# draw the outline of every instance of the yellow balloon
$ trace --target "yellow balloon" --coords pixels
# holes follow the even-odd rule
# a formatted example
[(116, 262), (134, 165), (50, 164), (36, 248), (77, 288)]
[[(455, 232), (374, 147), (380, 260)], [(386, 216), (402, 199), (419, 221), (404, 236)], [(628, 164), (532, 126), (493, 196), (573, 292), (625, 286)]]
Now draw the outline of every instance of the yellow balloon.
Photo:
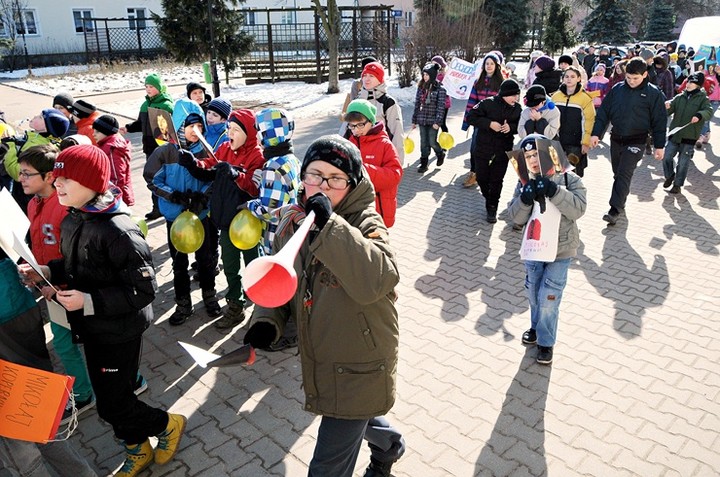
[(203, 243), (205, 236), (204, 228), (202, 223), (198, 216), (189, 211), (184, 211), (174, 220), (170, 230), (170, 240), (174, 247), (180, 252), (188, 254), (197, 251)]
[(411, 154), (414, 150), (415, 145), (413, 140), (411, 138), (407, 137), (406, 137), (403, 142), (404, 152), (407, 154)]
[(441, 132), (438, 137), (437, 141), (441, 148), (447, 150), (451, 149), (455, 144), (453, 136), (447, 132)]
[(141, 232), (146, 239), (149, 231), (148, 226), (146, 221), (144, 218), (132, 216), (133, 219), (137, 224), (140, 229)]
[(259, 243), (262, 236), (262, 231), (263, 227), (261, 221), (247, 209), (243, 209), (235, 216), (230, 225), (229, 230), (229, 237), (234, 246), (241, 250), (247, 250), (252, 248)]

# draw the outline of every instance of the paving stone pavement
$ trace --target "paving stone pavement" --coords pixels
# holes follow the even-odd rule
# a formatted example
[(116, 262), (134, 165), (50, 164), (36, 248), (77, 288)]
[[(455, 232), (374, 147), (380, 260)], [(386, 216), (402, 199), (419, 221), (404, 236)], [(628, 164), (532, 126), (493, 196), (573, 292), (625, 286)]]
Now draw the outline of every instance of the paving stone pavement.
[[(592, 153), (584, 181), (588, 189), (588, 212), (579, 222), (583, 247), (571, 268), (562, 306), (558, 340), (552, 368), (535, 364), (535, 349), (524, 347), (519, 340), (530, 321), (519, 252), (520, 232), (513, 231), (502, 212), (494, 227), (484, 222), (484, 206), (479, 190), (460, 187), (469, 160), (469, 142), (458, 129), (463, 105), (457, 103), (451, 113), (451, 128), (458, 143), (440, 170), (431, 162), (428, 174), (416, 173), (418, 151), (409, 156), (400, 190), (397, 222), (391, 231), (402, 275), (398, 290), (401, 334), (397, 403), (388, 417), (404, 434), (408, 451), (392, 470), (397, 477), (484, 476), (707, 476), (720, 474), (720, 317), (718, 310), (720, 263), (719, 203), (720, 121), (714, 118), (715, 140), (702, 152), (696, 152), (682, 195), (673, 196), (662, 191), (662, 165), (646, 155), (635, 174), (625, 216), (612, 228), (603, 222), (612, 180), (607, 144)], [(164, 467), (152, 466), (146, 476), (304, 476), (312, 453), (319, 419), (303, 410), (299, 362), (293, 351), (259, 354), (253, 367), (199, 369), (177, 343), (181, 340), (219, 353), (239, 347), (246, 328), (239, 326), (228, 335), (217, 332), (204, 312), (199, 290), (192, 291), (197, 311), (185, 325), (172, 328), (167, 322), (173, 307), (171, 271), (164, 221), (151, 222), (148, 240), (153, 249), (160, 291), (154, 305), (155, 319), (145, 338), (141, 369), (150, 386), (142, 399), (188, 416), (188, 427), (177, 457)], [(121, 464), (122, 449), (94, 411), (84, 414), (71, 440), (103, 476)], [(320, 118), (297, 125), (295, 150), (300, 158), (313, 138), (336, 129), (336, 118)], [(132, 165), (138, 216), (149, 210), (149, 195), (140, 176), (144, 161), (137, 136), (132, 136), (136, 148)], [(512, 170), (507, 173), (501, 204), (508, 202), (515, 182)], [(370, 455), (363, 447), (355, 473), (360, 477)], [(217, 287), (223, 291), (226, 281), (221, 273)], [(405, 123), (409, 126), (411, 111), (404, 109)]]

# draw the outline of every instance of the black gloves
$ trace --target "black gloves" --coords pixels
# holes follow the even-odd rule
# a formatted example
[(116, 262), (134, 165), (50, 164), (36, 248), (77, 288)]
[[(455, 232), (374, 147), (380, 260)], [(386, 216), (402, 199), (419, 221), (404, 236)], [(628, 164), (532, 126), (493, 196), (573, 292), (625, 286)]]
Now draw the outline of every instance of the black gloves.
[(558, 190), (558, 186), (552, 180), (547, 177), (541, 177), (536, 180), (536, 188), (538, 196), (544, 196), (548, 198), (554, 197)]
[(169, 201), (174, 203), (177, 204), (182, 205), (185, 207), (187, 204), (186, 198), (186, 194), (182, 192), (176, 190), (171, 193), (169, 197)]
[(234, 180), (239, 177), (239, 172), (231, 165), (227, 162), (223, 161), (216, 164), (215, 168), (217, 173), (219, 174), (228, 176), (230, 179)]
[(308, 214), (313, 210), (315, 213), (315, 218), (314, 223), (318, 230), (322, 230), (328, 221), (332, 213), (332, 208), (330, 200), (326, 195), (319, 191), (318, 193), (307, 199), (305, 205), (305, 209)]
[(529, 180), (522, 189), (520, 194), (520, 198), (523, 203), (527, 205), (532, 206), (537, 194), (535, 187), (535, 180)]
[(207, 208), (208, 201), (208, 197), (204, 193), (197, 191), (198, 192), (187, 191), (185, 195), (187, 199), (188, 204), (187, 206), (190, 211), (197, 215)]
[(271, 324), (267, 322), (257, 322), (251, 326), (245, 335), (243, 340), (244, 344), (249, 344), (256, 348), (263, 349), (267, 349), (275, 339), (276, 333), (275, 327)]
[(178, 149), (178, 164), (186, 168), (192, 168), (195, 164), (195, 157), (190, 151), (182, 149)]

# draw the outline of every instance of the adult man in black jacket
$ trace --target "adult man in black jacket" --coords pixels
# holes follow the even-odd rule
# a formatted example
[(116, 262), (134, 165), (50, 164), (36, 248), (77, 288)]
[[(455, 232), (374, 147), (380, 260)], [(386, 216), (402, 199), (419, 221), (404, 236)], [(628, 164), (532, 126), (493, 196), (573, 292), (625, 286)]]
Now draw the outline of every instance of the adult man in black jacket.
[(614, 86), (604, 99), (601, 106), (598, 110), (591, 138), (591, 147), (597, 146), (610, 123), (614, 126), (611, 133), (611, 161), (614, 179), (610, 201), (610, 210), (602, 218), (611, 225), (615, 224), (620, 214), (624, 209), (634, 171), (644, 152), (648, 131), (652, 131), (652, 139), (655, 149), (654, 155), (657, 160), (663, 160), (666, 137), (667, 115), (662, 92), (647, 81), (647, 64), (640, 58), (634, 58), (628, 62), (625, 81)]

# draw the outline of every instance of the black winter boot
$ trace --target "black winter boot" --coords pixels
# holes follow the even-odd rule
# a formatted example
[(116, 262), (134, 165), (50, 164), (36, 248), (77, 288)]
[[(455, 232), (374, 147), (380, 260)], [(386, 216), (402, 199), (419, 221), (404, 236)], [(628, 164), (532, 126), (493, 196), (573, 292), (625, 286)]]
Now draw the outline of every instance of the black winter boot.
[(176, 306), (175, 310), (169, 319), (170, 325), (176, 326), (181, 325), (193, 314), (194, 310), (190, 296), (185, 297), (181, 297), (176, 299)]
[(371, 456), (371, 461), (365, 472), (364, 477), (392, 477), (391, 470), (393, 462), (384, 463), (379, 461), (372, 457)]

